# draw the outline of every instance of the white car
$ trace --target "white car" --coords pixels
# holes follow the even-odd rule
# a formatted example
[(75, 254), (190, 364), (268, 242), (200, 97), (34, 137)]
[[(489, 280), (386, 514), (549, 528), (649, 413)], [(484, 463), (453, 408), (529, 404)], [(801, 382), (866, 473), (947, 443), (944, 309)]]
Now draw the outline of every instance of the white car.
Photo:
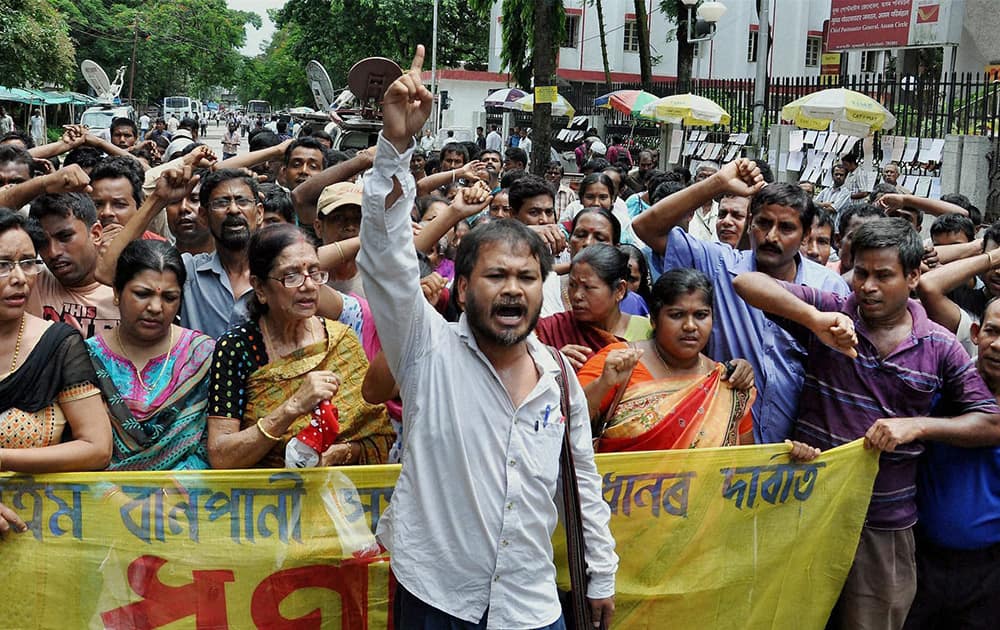
[(136, 120), (135, 109), (131, 106), (119, 106), (106, 105), (91, 107), (85, 110), (81, 117), (80, 123), (88, 127), (91, 132), (106, 139), (110, 139), (110, 126), (113, 119), (121, 117), (128, 118), (134, 121)]

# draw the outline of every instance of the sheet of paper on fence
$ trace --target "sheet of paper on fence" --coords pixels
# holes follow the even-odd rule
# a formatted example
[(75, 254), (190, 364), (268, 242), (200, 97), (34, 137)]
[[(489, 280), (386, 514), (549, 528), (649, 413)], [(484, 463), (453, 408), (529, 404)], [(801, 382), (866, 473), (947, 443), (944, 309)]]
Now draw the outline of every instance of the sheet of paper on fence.
[(823, 146), (822, 150), (826, 152), (830, 152), (834, 151), (835, 147), (837, 146), (837, 142), (840, 137), (837, 133), (833, 133), (829, 133), (824, 146)]
[[(387, 465), (297, 470), (179, 471), (159, 473), (79, 473), (55, 475), (0, 475), (0, 500), (31, 520), (29, 532), (4, 538), (0, 578), (5, 586), (4, 626), (30, 630), (58, 628), (387, 628), (390, 556), (374, 548), (369, 556), (354, 552), (373, 541), (371, 532), (391, 498), (400, 467)], [(615, 628), (786, 628), (822, 630), (850, 569), (871, 494), (879, 456), (857, 441), (825, 452), (809, 464), (790, 464), (784, 445), (600, 455), (595, 458), (620, 563), (616, 577)], [(560, 584), (566, 587), (565, 534), (557, 528), (551, 541)]]
[(914, 175), (906, 175), (903, 179), (903, 187), (904, 187), (914, 192), (917, 184), (919, 180), (918, 176)]
[(684, 156), (689, 156), (693, 155), (697, 142), (689, 141), (685, 143), (684, 149), (684, 153), (683, 151)]
[(806, 130), (804, 137), (804, 143), (815, 146), (817, 139), (818, 132), (814, 130)]
[(910, 137), (906, 139), (906, 146), (902, 158), (903, 162), (909, 163), (915, 160), (919, 147), (919, 139)]
[[(874, 138), (871, 134), (862, 138), (862, 150), (863, 154), (859, 160), (859, 162), (870, 164), (874, 163), (873, 157), (874, 149)], [(857, 142), (848, 142), (845, 146), (844, 151), (841, 155), (849, 153)]]
[(941, 181), (940, 177), (931, 177), (931, 183), (928, 197), (932, 199), (940, 199), (941, 195)]
[(804, 134), (803, 130), (799, 129), (796, 129), (789, 132), (789, 152), (797, 152), (802, 150)]
[(881, 161), (883, 165), (887, 164), (892, 158), (892, 154), (895, 136), (883, 135), (881, 138), (881, 149), (882, 153), (881, 157)]
[(931, 144), (928, 150), (928, 161), (932, 161), (940, 164), (943, 155), (943, 151), (946, 140), (938, 138), (939, 139), (932, 139)]
[(824, 187), (828, 187), (833, 186), (834, 183), (832, 177), (832, 172), (828, 169), (824, 169), (816, 174), (820, 175), (822, 179), (821, 185)]
[(791, 171), (801, 171), (804, 156), (802, 151), (789, 151), (787, 161), (786, 170)]
[(842, 135), (838, 137), (837, 141), (832, 150), (834, 152), (838, 155), (843, 155), (845, 152), (845, 147), (851, 138), (851, 136)]
[(929, 197), (932, 177), (928, 176), (919, 176), (917, 184), (914, 193), (916, 196), (925, 197)]
[(789, 157), (789, 153), (785, 152), (780, 152), (778, 158), (778, 166), (777, 170), (780, 172), (787, 170), (787, 165)]
[(672, 164), (676, 164), (680, 161), (681, 153), (683, 147), (681, 143), (672, 143), (670, 149), (668, 156), (668, 162)]
[(824, 151), (827, 138), (829, 136), (829, 132), (823, 131), (817, 133), (815, 146), (817, 150)]
[(930, 151), (932, 143), (932, 138), (920, 138), (919, 143), (919, 148), (917, 161), (923, 163), (930, 161)]
[(895, 136), (891, 157), (891, 161), (899, 163), (902, 159), (906, 142), (906, 138), (902, 136)]
[(745, 145), (749, 140), (749, 133), (740, 133), (738, 137), (738, 143), (742, 145)]
[(831, 170), (833, 166), (837, 161), (837, 156), (832, 153), (826, 153), (823, 158), (822, 165), (823, 170)]
[(725, 156), (724, 161), (728, 163), (734, 160), (738, 155), (742, 145), (734, 144), (729, 147), (728, 151)]

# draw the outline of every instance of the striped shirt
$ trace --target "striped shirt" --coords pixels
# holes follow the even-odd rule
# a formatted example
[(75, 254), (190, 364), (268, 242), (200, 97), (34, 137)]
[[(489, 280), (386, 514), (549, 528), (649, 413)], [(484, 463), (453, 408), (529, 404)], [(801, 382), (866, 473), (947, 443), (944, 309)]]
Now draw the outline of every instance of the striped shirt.
[[(863, 436), (877, 419), (931, 416), (937, 408), (946, 407), (955, 415), (973, 412), (1000, 413), (999, 408), (968, 355), (951, 332), (929, 320), (922, 305), (911, 298), (907, 306), (912, 319), (912, 329), (908, 337), (884, 358), (880, 356), (859, 313), (854, 294), (844, 297), (795, 284), (783, 283), (787, 291), (824, 312), (843, 312), (852, 318), (858, 339), (858, 358), (853, 360), (825, 345), (809, 332), (797, 324), (776, 320), (806, 346), (805, 379), (793, 438), (824, 450), (838, 446)], [(869, 507), (866, 525), (875, 529), (898, 530), (912, 526), (917, 521), (916, 486), (917, 460), (925, 448), (918, 441), (897, 447), (893, 453), (883, 452)]]

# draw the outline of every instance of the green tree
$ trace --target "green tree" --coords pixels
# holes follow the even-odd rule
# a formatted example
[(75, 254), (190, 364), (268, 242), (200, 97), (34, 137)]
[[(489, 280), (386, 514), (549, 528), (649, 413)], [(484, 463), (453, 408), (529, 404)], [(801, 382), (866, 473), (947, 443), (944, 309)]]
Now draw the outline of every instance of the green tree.
[(39, 86), (46, 82), (62, 86), (68, 85), (75, 69), (73, 45), (67, 33), (67, 25), (64, 19), (47, 0), (0, 0), (0, 49), (4, 50), (0, 58), (0, 82), (9, 87)]
[[(322, 63), (329, 73), (334, 86), (345, 86), (349, 69), (358, 61), (368, 56), (384, 56), (404, 64), (410, 59), (417, 44), (425, 44), (429, 51), (432, 41), (432, 0), (289, 0), (280, 10), (272, 13), (276, 24), (287, 39), (282, 46), (268, 49), (264, 55), (264, 62), (270, 64), (272, 56), (294, 60), (302, 69), (308, 61), (314, 59)], [(480, 20), (478, 15), (463, 0), (439, 0), (438, 63), (440, 67), (465, 67), (477, 70), (485, 67), (488, 50), (488, 28), (469, 28)], [(302, 78), (304, 94), (310, 93)]]
[[(259, 28), (261, 24), (260, 16), (254, 13), (230, 10), (224, 0), (51, 0), (65, 17), (76, 45), (78, 59), (90, 58), (100, 64), (112, 77), (117, 67), (130, 65), (135, 49), (135, 79), (133, 95), (136, 100), (150, 102), (171, 94), (205, 95), (214, 86), (231, 86), (242, 62), (239, 52), (245, 41), (245, 26), (249, 24)], [(77, 72), (75, 88), (86, 91), (87, 85)], [(130, 76), (127, 72), (123, 95), (127, 95)]]
[(246, 102), (252, 99), (265, 99), (273, 106), (280, 108), (307, 104), (311, 105), (312, 97), (304, 71), (304, 64), (292, 53), (302, 38), (301, 28), (297, 24), (289, 23), (280, 28), (274, 35), (263, 53), (257, 57), (244, 59), (237, 76), (236, 91), (241, 101)]

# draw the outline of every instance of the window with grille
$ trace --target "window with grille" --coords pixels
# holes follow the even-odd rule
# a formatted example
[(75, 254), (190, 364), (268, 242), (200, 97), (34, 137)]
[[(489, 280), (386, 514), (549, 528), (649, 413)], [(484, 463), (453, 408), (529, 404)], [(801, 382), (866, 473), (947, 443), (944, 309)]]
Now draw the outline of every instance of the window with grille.
[(819, 66), (822, 44), (822, 37), (808, 37), (806, 43), (805, 62), (805, 66), (810, 68)]
[(626, 19), (624, 26), (624, 52), (639, 52), (639, 34), (638, 25), (635, 19)]
[(578, 48), (579, 34), (580, 16), (576, 15), (566, 15), (565, 39), (561, 47), (570, 48)]
[(865, 50), (861, 52), (861, 72), (866, 73), (877, 73), (881, 71), (880, 62), (881, 57), (880, 52), (882, 51)]
[(757, 54), (758, 32), (752, 29), (748, 33), (747, 63), (755, 63), (757, 59)]

